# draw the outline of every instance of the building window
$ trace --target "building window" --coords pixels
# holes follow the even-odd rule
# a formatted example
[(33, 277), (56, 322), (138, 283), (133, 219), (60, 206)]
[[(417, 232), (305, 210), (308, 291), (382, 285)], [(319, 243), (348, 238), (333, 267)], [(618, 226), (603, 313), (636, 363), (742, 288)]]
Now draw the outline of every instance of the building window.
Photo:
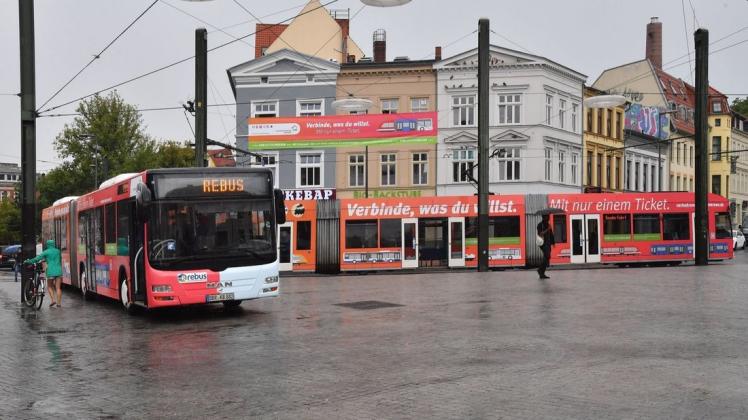
[(475, 154), (475, 150), (455, 150), (453, 153), (453, 182), (457, 183), (464, 182), (468, 182), (474, 178)]
[(612, 127), (613, 129), (612, 122), (612, 114), (611, 110), (607, 109), (605, 110), (606, 118), (606, 134), (608, 138), (612, 138)]
[(545, 147), (545, 175), (544, 179), (547, 181), (551, 181), (552, 175), (552, 157), (553, 149), (549, 147)]
[(255, 154), (253, 164), (256, 165), (271, 169), (273, 174), (274, 184), (275, 187), (278, 187), (278, 153), (263, 153), (261, 154)]
[(606, 187), (609, 189), (613, 187), (612, 184), (611, 172), (612, 166), (612, 157), (610, 156), (606, 156)]
[(411, 112), (426, 112), (428, 111), (429, 103), (429, 99), (427, 98), (411, 98), (410, 103), (411, 101)]
[(689, 157), (690, 167), (694, 167), (694, 148), (693, 146), (689, 146)]
[(721, 136), (713, 136), (712, 141), (711, 161), (718, 161), (722, 159), (721, 152)]
[(643, 172), (642, 179), (643, 183), (642, 187), (642, 191), (647, 192), (648, 190), (647, 186), (648, 176), (648, 171), (649, 165), (645, 163), (643, 166)]
[(719, 175), (712, 175), (712, 193), (719, 195), (721, 195), (721, 176)]
[(297, 183), (299, 187), (322, 187), (322, 153), (298, 153), (298, 163), (299, 169)]
[(573, 105), (572, 103), (571, 127), (572, 131), (576, 133), (577, 131), (577, 127), (578, 111), (579, 105), (575, 103)]
[(320, 116), (324, 115), (323, 100), (312, 100), (306, 101), (297, 101), (297, 116), (302, 117), (316, 116)]
[(558, 115), (559, 119), (559, 127), (563, 129), (565, 126), (566, 103), (566, 100), (560, 98), (559, 103), (559, 111)]
[(577, 183), (578, 160), (578, 154), (576, 153), (572, 153), (571, 156), (571, 183), (576, 185)]
[(380, 185), (385, 186), (391, 186), (396, 185), (396, 155), (397, 154), (393, 153), (380, 154), (381, 181)]
[(521, 95), (517, 94), (513, 94), (505, 95), (503, 94), (498, 96), (499, 104), (499, 124), (520, 124), (521, 108)]
[(615, 184), (614, 188), (621, 190), (620, 174), (621, 176), (621, 158), (616, 156), (615, 161)]
[(619, 112), (616, 112), (616, 134), (615, 138), (618, 139), (622, 139), (623, 137), (623, 113)]
[(470, 95), (468, 96), (453, 96), (452, 99), (453, 126), (475, 126), (475, 95)]
[(414, 153), (412, 156), (413, 160), (412, 165), (412, 181), (413, 185), (424, 185), (428, 183), (428, 155), (424, 152), (419, 153)]
[(558, 154), (558, 180), (561, 184), (565, 182), (565, 169), (566, 165), (565, 158), (565, 152), (563, 151), (559, 151)]
[(602, 178), (602, 170), (603, 154), (599, 153), (597, 155), (597, 163), (596, 161), (597, 167), (596, 165), (597, 170), (596, 174), (597, 176), (595, 186), (600, 187), (604, 186), (603, 185)]
[(586, 185), (589, 186), (593, 186), (592, 178), (593, 170), (593, 156), (594, 156), (592, 151), (588, 151), (587, 154), (587, 161), (586, 165), (587, 173), (587, 181)]
[(713, 113), (722, 113), (722, 105), (721, 101), (713, 101), (712, 104), (712, 109)]
[(591, 132), (593, 131), (593, 114), (592, 110), (588, 109), (586, 112), (586, 131)]
[(363, 115), (368, 114), (368, 109), (363, 109), (365, 110), (353, 110), (349, 111), (349, 115)]
[(716, 118), (715, 121), (715, 126), (717, 127), (721, 127), (721, 118)]
[(349, 155), (349, 187), (360, 187), (365, 185), (365, 155), (361, 154), (356, 155)]
[(381, 114), (394, 114), (398, 113), (399, 103), (399, 99), (385, 99), (381, 100)]
[(551, 125), (551, 121), (553, 114), (553, 95), (547, 94), (546, 95), (546, 123), (547, 125)]
[(640, 163), (636, 161), (635, 166), (635, 170), (634, 177), (635, 175), (634, 182), (635, 182), (634, 189), (639, 192), (640, 186), (639, 178), (640, 176)]
[(520, 180), (520, 171), (521, 161), (520, 148), (508, 148), (504, 149), (500, 149), (498, 153), (499, 180), (504, 181), (513, 181)]
[(271, 102), (252, 102), (252, 118), (272, 118), (278, 116), (278, 101), (273, 101)]
[(600, 135), (603, 135), (603, 110), (601, 109), (596, 109), (595, 111), (597, 115), (597, 126), (596, 133)]
[(632, 166), (632, 162), (629, 160), (626, 161), (626, 166), (625, 189), (629, 191), (631, 190), (631, 186), (632, 172), (631, 174)]

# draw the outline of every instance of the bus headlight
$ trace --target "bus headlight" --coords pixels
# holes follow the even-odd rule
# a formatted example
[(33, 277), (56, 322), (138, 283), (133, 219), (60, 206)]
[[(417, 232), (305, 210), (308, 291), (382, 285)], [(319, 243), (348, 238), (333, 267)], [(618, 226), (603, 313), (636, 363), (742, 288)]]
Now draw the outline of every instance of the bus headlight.
[(279, 279), (279, 277), (277, 276), (269, 276), (271, 277), (266, 277), (264, 281), (265, 284), (270, 284), (277, 283)]
[(152, 291), (155, 292), (162, 292), (160, 293), (167, 292), (172, 292), (172, 287), (169, 285), (153, 285), (152, 287)]

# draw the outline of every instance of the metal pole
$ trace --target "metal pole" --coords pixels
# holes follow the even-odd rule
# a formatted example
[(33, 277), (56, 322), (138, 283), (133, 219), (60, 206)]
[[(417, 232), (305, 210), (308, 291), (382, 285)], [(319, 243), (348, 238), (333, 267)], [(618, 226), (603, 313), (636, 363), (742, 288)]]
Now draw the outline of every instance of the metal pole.
[(368, 198), (369, 194), (368, 189), (369, 191), (369, 183), (368, 162), (368, 145), (366, 145), (365, 148), (365, 198)]
[(658, 182), (657, 191), (660, 192), (662, 191), (662, 168), (661, 151), (661, 147), (660, 140), (658, 137), (657, 141), (658, 157)]
[[(36, 213), (36, 121), (37, 117), (35, 95), (35, 52), (34, 29), (34, 9), (33, 0), (19, 0), (20, 77), (21, 95), (21, 133), (22, 171), (21, 214), (22, 234), (22, 258), (27, 259), (35, 256), (36, 246)], [(21, 300), (24, 301), (23, 292), (25, 286), (31, 279), (31, 273), (23, 269), (21, 285)]]
[(206, 167), (207, 126), (207, 30), (204, 28), (200, 28), (195, 31), (195, 167)]
[(490, 33), (490, 24), (488, 19), (481, 17), (479, 24), (478, 69), (478, 229), (478, 271), (483, 272), (488, 271), (488, 239), (489, 229), (488, 206), (489, 146), (488, 142), (489, 132), (489, 71), (490, 49), (489, 39)]
[(695, 152), (696, 156), (695, 169), (696, 184), (695, 189), (695, 255), (696, 265), (707, 265), (709, 253), (708, 230), (708, 204), (707, 200), (709, 172), (709, 153), (707, 144), (708, 138), (707, 108), (708, 82), (708, 50), (709, 40), (708, 31), (704, 29), (698, 29), (695, 33), (695, 76), (696, 92), (695, 115)]

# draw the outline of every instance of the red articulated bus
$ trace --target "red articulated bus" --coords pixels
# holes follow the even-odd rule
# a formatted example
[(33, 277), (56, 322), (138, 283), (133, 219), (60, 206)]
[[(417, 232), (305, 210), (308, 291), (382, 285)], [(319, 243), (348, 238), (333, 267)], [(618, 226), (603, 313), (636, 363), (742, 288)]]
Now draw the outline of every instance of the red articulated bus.
[[(627, 193), (524, 195), (493, 195), (489, 197), (489, 266), (494, 267), (526, 267), (539, 252), (535, 240), (535, 226), (541, 218), (534, 213), (542, 207), (558, 208), (562, 213), (550, 216), (556, 241), (551, 258), (553, 264), (598, 264), (677, 263), (694, 260), (694, 195), (689, 193), (665, 192), (660, 193)], [(440, 267), (475, 267), (477, 263), (477, 196), (441, 196), (420, 198), (338, 199), (339, 213), (336, 227), (340, 237), (317, 241), (317, 220), (314, 201), (288, 202), (289, 222), (279, 236), (279, 252), (283, 270), (315, 271), (315, 263), (328, 248), (338, 250), (339, 268), (344, 271)], [(708, 221), (711, 260), (731, 259), (733, 254), (728, 202), (724, 197), (709, 194)], [(533, 197), (533, 207), (542, 202), (539, 208), (527, 208), (528, 197)]]

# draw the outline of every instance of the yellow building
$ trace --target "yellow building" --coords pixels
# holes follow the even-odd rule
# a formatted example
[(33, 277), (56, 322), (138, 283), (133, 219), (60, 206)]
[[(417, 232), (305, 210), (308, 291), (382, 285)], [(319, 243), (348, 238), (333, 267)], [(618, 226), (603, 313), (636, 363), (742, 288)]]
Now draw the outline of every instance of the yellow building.
[[(363, 198), (368, 193), (368, 197), (419, 197), (434, 196), (436, 187), (436, 144), (423, 144), (415, 145), (400, 144), (364, 147), (341, 147), (337, 148), (336, 175), (337, 198)], [(433, 112), (436, 108), (436, 83), (432, 60), (413, 61), (402, 58), (395, 61), (362, 61), (342, 65), (338, 78), (338, 99), (346, 98), (350, 94), (373, 101), (372, 106), (367, 112), (371, 114)]]
[[(624, 191), (624, 148), (624, 138), (625, 110), (623, 106), (607, 109), (584, 108), (585, 119), (583, 139), (584, 145), (583, 184), (586, 191)], [(584, 93), (585, 98), (602, 95), (602, 91), (586, 86)]]
[(727, 98), (723, 95), (711, 87), (709, 90), (708, 113), (708, 138), (710, 158), (709, 172), (710, 178), (710, 192), (721, 195), (729, 199), (730, 195), (729, 187), (730, 183), (731, 157), (730, 151), (732, 124), (732, 119), (728, 104)]

